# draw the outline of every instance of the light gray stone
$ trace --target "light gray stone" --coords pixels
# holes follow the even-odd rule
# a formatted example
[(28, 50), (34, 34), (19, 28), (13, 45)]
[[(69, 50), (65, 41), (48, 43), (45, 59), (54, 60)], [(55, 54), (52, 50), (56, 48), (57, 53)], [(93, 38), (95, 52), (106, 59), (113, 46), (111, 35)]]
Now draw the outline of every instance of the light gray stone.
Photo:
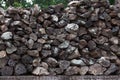
[(71, 24), (67, 24), (67, 26), (65, 28), (66, 31), (72, 33), (76, 32), (77, 30), (78, 32), (79, 26), (78, 25), (74, 23), (69, 23)]
[(6, 57), (7, 53), (6, 55), (6, 51), (0, 51), (0, 58), (2, 58)]
[(59, 45), (59, 48), (63, 49), (68, 47), (70, 43), (69, 41), (65, 41)]
[(16, 48), (13, 44), (11, 47), (7, 47), (6, 50), (7, 53), (10, 54), (11, 54), (17, 50), (17, 46)]
[(42, 67), (38, 67), (34, 69), (32, 73), (35, 75), (49, 75), (49, 74), (48, 70)]
[(86, 64), (82, 61), (84, 60), (77, 59), (73, 59), (72, 61), (71, 59), (71, 64), (74, 65), (81, 66), (85, 66)]
[(51, 15), (53, 21), (58, 22), (59, 19), (58, 18), (56, 15)]
[(11, 33), (13, 32), (4, 32), (1, 36), (2, 39), (7, 40), (12, 39), (13, 34)]

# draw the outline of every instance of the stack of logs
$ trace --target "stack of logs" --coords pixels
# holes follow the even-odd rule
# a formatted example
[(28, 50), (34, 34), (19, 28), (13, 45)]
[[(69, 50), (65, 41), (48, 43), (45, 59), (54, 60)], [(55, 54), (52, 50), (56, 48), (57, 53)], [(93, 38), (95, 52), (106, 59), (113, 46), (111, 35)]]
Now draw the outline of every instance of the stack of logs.
[(113, 5), (110, 5), (107, 0), (81, 0), (79, 1), (73, 1), (68, 4), (68, 7), (64, 8), (63, 4), (53, 5), (46, 9), (42, 10), (36, 5), (32, 8), (27, 9), (10, 7), (6, 10), (0, 8), (0, 76), (23, 75), (91, 75), (120, 75), (120, 10), (115, 9)]

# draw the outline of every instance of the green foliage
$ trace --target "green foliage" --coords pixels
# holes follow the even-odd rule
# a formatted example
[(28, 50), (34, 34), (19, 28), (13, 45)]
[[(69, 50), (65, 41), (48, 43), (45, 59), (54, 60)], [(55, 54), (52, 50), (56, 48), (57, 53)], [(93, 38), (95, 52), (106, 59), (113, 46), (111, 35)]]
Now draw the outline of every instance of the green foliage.
[(57, 4), (61, 3), (65, 4), (65, 7), (67, 5), (68, 1), (66, 0), (34, 0), (33, 3), (38, 4), (40, 5), (38, 6), (41, 6), (43, 8), (47, 8), (48, 6)]
[(20, 3), (16, 2), (14, 2), (13, 6), (16, 7), (22, 7), (24, 6)]
[(109, 0), (111, 4), (114, 4), (115, 2), (115, 0)]
[[(0, 7), (2, 7), (6, 8), (11, 5), (15, 7), (30, 7), (34, 5), (35, 4), (37, 4), (43, 8), (47, 8), (48, 6), (57, 4), (62, 3), (66, 6), (68, 2), (68, 0), (30, 0), (33, 2), (31, 3), (32, 2), (27, 2), (27, 0), (0, 0)], [(113, 4), (114, 4), (115, 0), (110, 0), (110, 3)]]
[[(4, 8), (9, 6), (20, 7), (30, 7), (34, 5), (35, 4), (37, 4), (43, 8), (47, 8), (48, 6), (57, 4), (61, 3), (65, 4), (65, 7), (67, 5), (68, 1), (69, 0), (32, 0), (32, 5), (31, 2), (27, 2), (27, 0), (0, 0), (0, 7), (4, 7)], [(12, 2), (11, 3), (11, 1), (12, 1)]]

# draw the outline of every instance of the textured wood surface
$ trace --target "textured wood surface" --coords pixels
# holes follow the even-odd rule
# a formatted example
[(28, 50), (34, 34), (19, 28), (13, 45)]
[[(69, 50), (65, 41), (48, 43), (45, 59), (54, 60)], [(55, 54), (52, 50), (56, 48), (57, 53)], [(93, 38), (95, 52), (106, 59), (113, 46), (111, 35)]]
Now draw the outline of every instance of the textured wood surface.
[(120, 76), (2, 76), (1, 75), (0, 80), (120, 80)]

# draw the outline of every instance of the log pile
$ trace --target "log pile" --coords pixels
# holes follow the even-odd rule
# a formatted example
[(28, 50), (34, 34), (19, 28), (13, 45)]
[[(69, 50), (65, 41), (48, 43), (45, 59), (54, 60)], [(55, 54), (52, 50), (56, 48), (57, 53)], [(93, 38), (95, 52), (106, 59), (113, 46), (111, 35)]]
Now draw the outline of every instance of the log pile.
[(0, 76), (25, 75), (80, 75), (120, 75), (120, 12), (106, 0), (82, 0), (80, 1), (71, 1), (65, 9), (63, 4), (54, 5), (46, 9), (42, 10), (36, 5), (32, 8), (27, 9), (10, 7), (6, 10), (0, 8)]

